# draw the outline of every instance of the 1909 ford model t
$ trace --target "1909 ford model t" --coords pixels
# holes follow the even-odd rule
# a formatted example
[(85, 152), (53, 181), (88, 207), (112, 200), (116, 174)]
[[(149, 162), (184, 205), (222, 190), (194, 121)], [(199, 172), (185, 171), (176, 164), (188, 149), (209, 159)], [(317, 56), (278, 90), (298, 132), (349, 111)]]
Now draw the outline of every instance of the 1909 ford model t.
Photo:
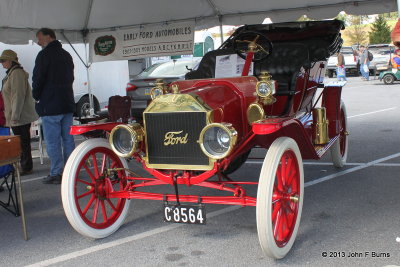
[[(266, 254), (274, 258), (283, 258), (292, 246), (298, 230), (304, 195), (304, 180), (302, 159), (320, 159), (329, 149), (335, 166), (342, 167), (346, 159), (348, 146), (346, 112), (344, 104), (341, 100), (341, 85), (323, 86), (323, 79), (327, 59), (339, 50), (342, 44), (340, 32), (343, 27), (342, 21), (297, 22), (262, 25), (249, 25), (238, 28), (235, 32), (220, 48), (205, 55), (197, 70), (188, 73), (185, 81), (178, 81), (166, 86), (161, 80), (152, 90), (152, 101), (143, 113), (143, 123), (129, 123), (113, 122), (101, 124), (74, 126), (71, 130), (71, 134), (80, 134), (96, 130), (106, 131), (108, 139), (100, 138), (86, 140), (75, 149), (65, 167), (62, 183), (62, 201), (68, 220), (79, 233), (94, 238), (102, 238), (111, 234), (119, 228), (127, 215), (130, 199), (144, 199), (164, 201), (164, 221), (195, 223), (205, 223), (203, 204), (219, 204), (249, 206), (256, 206), (257, 227), (260, 244)], [(245, 163), (251, 149), (256, 146), (268, 149), (258, 182), (235, 181), (227, 176)], [(236, 54), (245, 60), (237, 77), (215, 78), (221, 62)], [(212, 196), (184, 195), (179, 193), (178, 186), (199, 186), (227, 192), (230, 196)], [(134, 159), (151, 175), (147, 177), (141, 177), (128, 168), (127, 160)], [(154, 193), (143, 190), (155, 185), (171, 185), (175, 194)], [(247, 196), (245, 185), (258, 185), (257, 196)], [(317, 94), (317, 88), (322, 88), (322, 94)]]

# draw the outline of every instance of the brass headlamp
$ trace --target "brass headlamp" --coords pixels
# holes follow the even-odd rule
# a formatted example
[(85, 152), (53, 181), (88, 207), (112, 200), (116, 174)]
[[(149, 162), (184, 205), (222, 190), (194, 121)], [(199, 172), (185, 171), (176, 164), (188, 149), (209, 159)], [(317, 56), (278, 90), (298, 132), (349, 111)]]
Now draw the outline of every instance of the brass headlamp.
[(112, 129), (109, 140), (112, 149), (118, 156), (128, 158), (139, 149), (139, 144), (143, 141), (144, 137), (144, 131), (140, 124), (136, 123), (128, 124), (122, 124), (118, 125)]

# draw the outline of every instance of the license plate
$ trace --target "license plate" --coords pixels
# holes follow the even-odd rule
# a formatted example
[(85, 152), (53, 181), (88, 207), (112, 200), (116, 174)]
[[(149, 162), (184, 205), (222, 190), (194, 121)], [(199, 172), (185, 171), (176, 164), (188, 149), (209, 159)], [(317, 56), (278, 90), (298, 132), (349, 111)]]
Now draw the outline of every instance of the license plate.
[(151, 95), (151, 89), (145, 89), (145, 95)]
[(196, 224), (206, 224), (206, 216), (205, 207), (202, 205), (178, 205), (164, 204), (164, 221), (167, 222), (179, 223)]

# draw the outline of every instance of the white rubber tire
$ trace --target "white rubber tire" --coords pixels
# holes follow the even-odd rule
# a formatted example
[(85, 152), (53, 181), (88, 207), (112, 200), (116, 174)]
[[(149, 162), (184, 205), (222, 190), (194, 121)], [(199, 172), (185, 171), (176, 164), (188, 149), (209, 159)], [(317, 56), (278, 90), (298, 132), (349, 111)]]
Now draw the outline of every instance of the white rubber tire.
[[(71, 225), (76, 231), (85, 236), (97, 239), (106, 237), (118, 230), (125, 220), (130, 206), (130, 201), (126, 199), (122, 212), (116, 221), (108, 227), (104, 229), (96, 229), (86, 224), (78, 212), (75, 201), (74, 188), (76, 176), (75, 175), (82, 159), (89, 151), (95, 148), (102, 147), (109, 149), (113, 153), (109, 144), (105, 139), (99, 138), (89, 139), (80, 144), (72, 153), (69, 158), (64, 169), (62, 180), (61, 191), (63, 207), (66, 215)], [(122, 158), (120, 158), (122, 164), (124, 168), (128, 168), (126, 160)]]
[[(334, 166), (338, 168), (342, 168), (345, 164), (347, 160), (348, 150), (348, 137), (346, 134), (345, 146), (345, 150), (344, 155), (341, 154), (340, 147), (340, 139), (339, 139), (334, 143), (330, 149), (331, 156), (332, 160)], [(341, 113), (342, 111), (344, 112), (345, 130), (347, 133), (348, 129), (347, 118), (347, 114), (345, 105), (343, 101), (341, 101)]]
[[(304, 192), (304, 175), (302, 159), (297, 143), (293, 139), (286, 137), (280, 137), (273, 142), (268, 151), (263, 163), (258, 186), (256, 211), (258, 236), (261, 247), (264, 253), (271, 258), (278, 259), (284, 258), (290, 250), (295, 240), (301, 218)], [(272, 198), (274, 185), (278, 166), (283, 154), (290, 149), (295, 155), (297, 160), (299, 173), (299, 186), (300, 194), (298, 204), (298, 210), (295, 224), (290, 238), (284, 247), (279, 247), (276, 242), (273, 233), (272, 210)]]

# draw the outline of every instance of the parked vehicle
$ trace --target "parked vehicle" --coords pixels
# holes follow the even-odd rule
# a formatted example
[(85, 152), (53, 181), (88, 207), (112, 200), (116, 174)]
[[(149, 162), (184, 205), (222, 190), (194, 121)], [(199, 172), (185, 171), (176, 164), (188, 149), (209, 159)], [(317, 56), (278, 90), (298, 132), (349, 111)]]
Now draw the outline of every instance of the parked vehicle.
[[(163, 201), (163, 217), (166, 222), (206, 224), (207, 219), (204, 204), (220, 204), (256, 207), (256, 218), (259, 241), (265, 254), (273, 258), (283, 258), (290, 250), (296, 237), (302, 212), (304, 193), (304, 182), (303, 159), (319, 159), (330, 150), (334, 166), (342, 167), (346, 161), (348, 148), (347, 116), (345, 105), (341, 99), (342, 83), (323, 84), (327, 59), (341, 49), (340, 30), (344, 28), (342, 21), (334, 20), (251, 25), (241, 26), (216, 50), (207, 53), (201, 61), (197, 70), (187, 73), (184, 81), (175, 81), (168, 85), (160, 81), (151, 91), (152, 100), (143, 113), (143, 122), (126, 124), (115, 122), (92, 125), (72, 126), (71, 134), (80, 134), (96, 130), (109, 131), (109, 139), (89, 139), (77, 146), (69, 158), (64, 170), (61, 189), (64, 211), (71, 225), (81, 234), (93, 238), (103, 238), (112, 234), (122, 225), (127, 215), (131, 198)], [(255, 145), (268, 149), (258, 181), (247, 178), (239, 181), (228, 176), (243, 164), (251, 150)], [(182, 194), (182, 186), (198, 186), (225, 192), (230, 195), (202, 195)], [(127, 160), (136, 160), (149, 175), (144, 178), (128, 168)], [(151, 191), (157, 185), (171, 186), (168, 191)], [(246, 191), (248, 186), (258, 186), (256, 195)], [(237, 59), (238, 64), (232, 65), (237, 56), (245, 59), (244, 65)], [(214, 78), (217, 73), (224, 73), (225, 78)], [(323, 88), (321, 95), (317, 96), (317, 88)]]
[[(129, 77), (128, 70), (128, 61), (109, 61), (107, 62), (103, 62), (93, 63), (89, 68), (91, 87), (93, 98), (95, 111), (97, 112), (108, 103), (108, 98), (113, 95), (124, 95), (126, 91), (124, 91), (127, 78)], [(75, 79), (73, 84), (74, 94), (76, 105), (76, 112), (75, 116), (80, 117), (84, 117), (88, 115), (90, 110), (88, 88), (88, 78), (85, 66), (84, 66), (75, 52), (69, 45), (63, 44), (63, 48), (71, 54), (74, 64), (74, 73)], [(31, 83), (32, 74), (36, 57), (41, 48), (37, 44), (30, 42), (29, 44), (23, 45), (11, 45), (0, 43), (0, 52), (6, 49), (11, 49), (18, 53), (19, 60), (24, 68), (29, 74), (30, 83)], [(85, 46), (82, 44), (74, 44), (75, 49), (81, 56), (85, 56)], [(5, 70), (0, 72), (0, 79), (2, 79), (5, 75)]]
[(400, 70), (396, 70), (394, 71), (391, 69), (388, 70), (380, 72), (379, 79), (379, 80), (384, 82), (386, 84), (392, 84), (396, 81), (400, 81)]
[(151, 99), (150, 94), (150, 90), (155, 86), (157, 79), (162, 79), (167, 84), (177, 80), (184, 79), (186, 73), (196, 68), (201, 58), (193, 58), (195, 59), (183, 60), (174, 60), (166, 62), (154, 64), (139, 74), (131, 78), (126, 87), (126, 95), (132, 97), (132, 105), (131, 112), (132, 116), (141, 121), (143, 112), (148, 105)]
[[(358, 73), (357, 62), (357, 57), (352, 47), (350, 46), (348, 47), (342, 47), (341, 50), (342, 55), (343, 53), (345, 63), (346, 73), (348, 74), (353, 73), (357, 74)], [(337, 61), (337, 55), (335, 54), (330, 57), (328, 61), (327, 68), (327, 73), (328, 77), (332, 78), (332, 77), (336, 76), (336, 71), (338, 59)]]
[(387, 44), (376, 44), (372, 45), (369, 45), (367, 50), (373, 54), (373, 59), (370, 63), (369, 67), (371, 75), (375, 75), (381, 73), (379, 72), (385, 71), (391, 68), (390, 63), (391, 58), (394, 52), (395, 48), (393, 45)]

